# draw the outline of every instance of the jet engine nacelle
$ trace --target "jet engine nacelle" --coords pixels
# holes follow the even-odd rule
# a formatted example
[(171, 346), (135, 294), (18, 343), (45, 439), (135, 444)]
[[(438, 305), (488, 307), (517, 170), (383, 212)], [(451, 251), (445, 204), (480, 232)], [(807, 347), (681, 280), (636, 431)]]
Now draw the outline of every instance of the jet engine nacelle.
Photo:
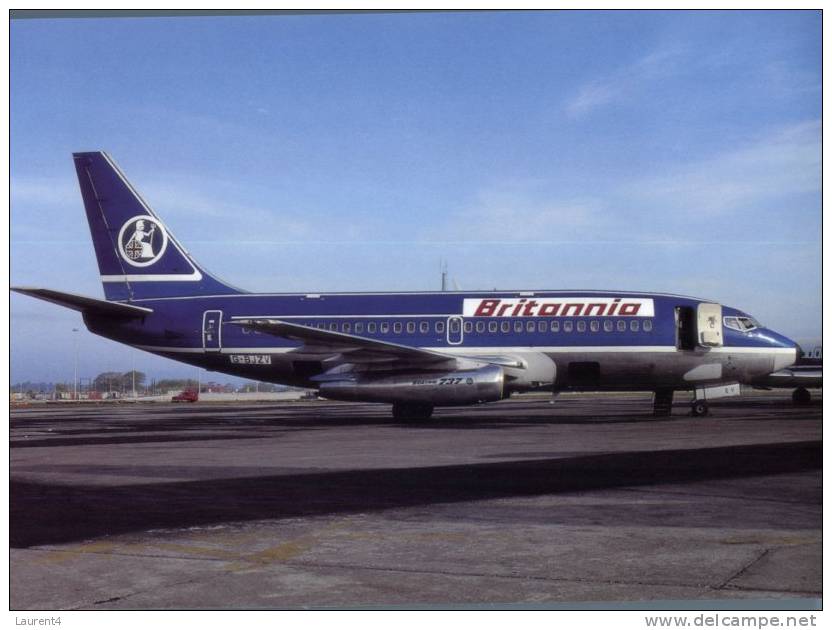
[(335, 400), (394, 403), (399, 402), (418, 402), (444, 406), (464, 405), (496, 401), (503, 398), (505, 377), (502, 367), (490, 365), (476, 369), (452, 371), (413, 373), (381, 377), (358, 376), (348, 379), (322, 382), (319, 389), (321, 396)]

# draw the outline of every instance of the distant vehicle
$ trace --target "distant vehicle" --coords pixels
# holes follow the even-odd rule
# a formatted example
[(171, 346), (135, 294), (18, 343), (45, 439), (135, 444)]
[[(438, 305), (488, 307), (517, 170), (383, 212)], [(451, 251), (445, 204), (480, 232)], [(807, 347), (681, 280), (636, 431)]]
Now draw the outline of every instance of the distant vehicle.
[[(74, 161), (106, 298), (102, 300), (49, 289), (20, 287), (13, 290), (82, 312), (86, 327), (95, 334), (188, 364), (249, 379), (314, 389), (326, 399), (390, 403), (395, 419), (429, 419), (435, 407), (493, 402), (522, 391), (605, 390), (653, 390), (655, 415), (670, 415), (674, 390), (694, 391), (693, 414), (707, 414), (709, 398), (740, 394), (740, 385), (794, 364), (798, 346), (738, 309), (705, 300), (672, 294), (580, 290), (359, 293), (254, 294), (235, 288), (210, 274), (192, 258), (104, 152), (74, 153)], [(522, 258), (504, 261), (506, 265), (524, 265)]]
[(198, 401), (198, 391), (191, 389), (187, 389), (172, 397), (172, 402), (189, 402), (193, 403)]
[(797, 405), (806, 405), (810, 403), (812, 398), (809, 388), (822, 388), (822, 345), (817, 345), (808, 350), (802, 350), (795, 364), (762, 377), (754, 378), (752, 383), (756, 389), (795, 388), (792, 394), (792, 401)]

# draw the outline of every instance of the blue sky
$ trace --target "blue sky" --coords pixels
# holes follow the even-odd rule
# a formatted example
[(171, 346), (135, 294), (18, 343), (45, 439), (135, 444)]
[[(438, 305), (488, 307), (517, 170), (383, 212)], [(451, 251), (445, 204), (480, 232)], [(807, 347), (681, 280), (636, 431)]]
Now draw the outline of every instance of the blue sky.
[[(714, 299), (749, 311), (766, 324), (797, 339), (821, 337), (821, 18), (819, 12), (589, 12), (583, 11), (246, 17), (23, 20), (11, 24), (11, 282), (103, 295), (70, 156), (74, 150), (106, 149), (193, 256), (219, 276), (245, 289), (270, 291), (419, 290), (438, 288), (441, 257), (460, 288), (592, 288), (679, 292)], [(132, 362), (157, 376), (188, 375), (194, 370), (94, 337), (72, 312), (16, 295), (11, 298), (11, 380), (72, 380), (73, 327), (78, 328), (80, 375), (91, 376), (104, 369), (129, 369)]]

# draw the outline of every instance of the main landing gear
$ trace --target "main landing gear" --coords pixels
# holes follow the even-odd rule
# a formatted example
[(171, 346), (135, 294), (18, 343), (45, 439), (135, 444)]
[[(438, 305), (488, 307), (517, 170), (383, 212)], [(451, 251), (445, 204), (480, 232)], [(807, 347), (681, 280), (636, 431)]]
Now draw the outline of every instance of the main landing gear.
[(795, 405), (808, 405), (811, 401), (812, 396), (810, 392), (804, 387), (800, 387), (795, 389), (792, 395), (792, 400)]
[(407, 403), (402, 402), (393, 404), (392, 411), (393, 418), (399, 420), (427, 420), (431, 418), (434, 408), (432, 404), (426, 403)]
[(672, 408), (674, 389), (661, 389), (654, 392), (653, 409), (653, 416), (662, 417), (670, 416), (672, 412)]
[[(654, 417), (666, 417), (671, 416), (674, 390), (669, 389), (654, 390), (653, 411)], [(709, 410), (708, 404), (705, 400), (697, 399), (691, 405), (691, 412), (693, 416), (704, 416), (708, 414)]]

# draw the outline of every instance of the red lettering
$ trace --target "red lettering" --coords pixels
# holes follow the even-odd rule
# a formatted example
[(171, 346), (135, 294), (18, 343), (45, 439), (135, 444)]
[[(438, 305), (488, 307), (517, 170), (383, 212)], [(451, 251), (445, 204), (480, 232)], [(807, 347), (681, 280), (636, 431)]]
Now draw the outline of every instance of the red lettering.
[(626, 303), (621, 305), (621, 307), (619, 310), (619, 316), (633, 316), (637, 315), (640, 309), (641, 304), (637, 303)]
[(512, 311), (512, 316), (516, 316), (519, 314), (524, 302), (526, 301), (525, 299), (521, 299), (515, 306), (513, 312)]
[(538, 313), (539, 316), (557, 316), (559, 310), (561, 305), (558, 303), (544, 303), (541, 307)]
[(528, 316), (533, 316), (532, 309), (532, 308), (538, 305), (538, 304), (535, 300), (531, 300), (526, 304), (524, 309), (523, 312), (523, 316), (529, 317)]
[(482, 300), (476, 310), (473, 316), (492, 316), (496, 308), (500, 303), (501, 300), (497, 299), (488, 299), (486, 300)]
[(608, 311), (607, 314), (609, 316), (615, 315), (615, 311), (619, 304), (620, 300), (620, 298), (616, 298), (613, 302)]
[(504, 316), (505, 311), (509, 310), (512, 306), (509, 304), (502, 304), (499, 309), (497, 316), (500, 317)]
[(596, 313), (593, 314), (600, 316), (603, 316), (605, 311), (606, 305), (601, 303), (592, 303), (587, 305), (586, 309), (584, 313), (585, 316), (593, 316), (592, 309), (596, 307)]
[(562, 316), (565, 317), (571, 314), (568, 312), (571, 307), (575, 310), (571, 315), (576, 316), (581, 316), (583, 310), (584, 304), (580, 303), (570, 303), (564, 305)]

